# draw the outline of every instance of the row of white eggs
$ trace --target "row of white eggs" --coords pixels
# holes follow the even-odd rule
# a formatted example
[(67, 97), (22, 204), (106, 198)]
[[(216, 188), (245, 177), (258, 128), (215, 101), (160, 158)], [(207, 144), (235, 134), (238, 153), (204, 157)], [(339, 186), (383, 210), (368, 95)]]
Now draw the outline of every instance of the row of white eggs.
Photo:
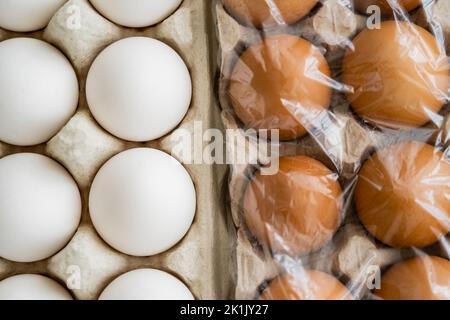
[[(122, 139), (132, 141), (149, 141), (162, 137), (174, 129), (183, 119), (189, 108), (192, 92), (192, 85), (189, 72), (181, 57), (171, 48), (158, 40), (144, 37), (130, 37), (114, 43), (101, 52), (92, 65), (89, 71), (86, 84), (86, 94), (89, 107), (96, 120), (109, 132)], [(0, 141), (15, 145), (24, 146), (36, 145), (47, 141), (61, 129), (74, 113), (78, 105), (79, 91), (77, 77), (70, 63), (60, 51), (45, 42), (29, 38), (14, 38), (0, 43), (0, 135)]]
[[(175, 11), (183, 0), (129, 0), (125, 1), (121, 0), (90, 0), (91, 4), (102, 14), (110, 20), (120, 25), (127, 27), (147, 27), (159, 23)], [(0, 28), (18, 32), (27, 32), (36, 31), (45, 27), (57, 10), (63, 6), (68, 0), (2, 0), (0, 3)]]
[[(92, 184), (89, 195), (89, 210), (91, 219), (98, 233), (110, 246), (123, 253), (135, 256), (151, 256), (168, 250), (180, 241), (189, 230), (194, 218), (196, 209), (196, 194), (194, 185), (189, 174), (181, 164), (169, 155), (159, 150), (147, 148), (137, 148), (120, 153), (108, 161), (98, 172)], [(55, 254), (67, 244), (77, 229), (80, 222), (82, 207), (82, 201), (77, 185), (70, 175), (60, 164), (45, 156), (32, 153), (18, 153), (0, 159), (0, 257), (17, 262), (34, 262), (48, 258)]]
[[(193, 300), (194, 298), (192, 294), (186, 286), (177, 278), (165, 272), (154, 269), (138, 269), (124, 274), (115, 279), (104, 289), (98, 300)], [(45, 276), (34, 274), (23, 274), (10, 277), (0, 282), (0, 300), (72, 300), (70, 293), (61, 285), (57, 282)]]

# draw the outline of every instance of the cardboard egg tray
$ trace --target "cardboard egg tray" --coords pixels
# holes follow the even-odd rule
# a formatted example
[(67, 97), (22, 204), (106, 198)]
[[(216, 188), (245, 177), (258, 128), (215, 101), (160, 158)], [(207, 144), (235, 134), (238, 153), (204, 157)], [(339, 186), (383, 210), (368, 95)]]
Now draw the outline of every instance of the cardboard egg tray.
[[(430, 247), (421, 250), (409, 249), (392, 249), (374, 240), (359, 222), (353, 204), (353, 193), (359, 169), (372, 152), (397, 141), (419, 140), (444, 149), (449, 147), (450, 137), (449, 132), (450, 124), (448, 104), (442, 111), (442, 125), (438, 128), (431, 125), (410, 131), (378, 130), (365, 123), (354, 114), (343, 93), (334, 90), (330, 109), (321, 116), (313, 132), (295, 141), (281, 142), (280, 147), (280, 156), (306, 155), (317, 159), (339, 174), (345, 200), (342, 225), (331, 242), (318, 251), (307, 256), (295, 258), (270, 253), (263, 249), (247, 229), (242, 220), (242, 195), (257, 166), (249, 164), (257, 162), (265, 163), (266, 159), (260, 155), (258, 159), (250, 158), (246, 164), (232, 166), (229, 184), (232, 217), (238, 231), (236, 299), (255, 299), (271, 279), (284, 272), (295, 272), (296, 268), (316, 269), (333, 274), (346, 284), (356, 299), (370, 298), (370, 291), (367, 284), (370, 266), (377, 266), (382, 269), (394, 263), (416, 255), (421, 251), (449, 258), (450, 253), (448, 249), (449, 237)], [(214, 7), (220, 48), (219, 63), (219, 98), (222, 111), (222, 118), (227, 129), (240, 130), (239, 144), (248, 149), (257, 148), (254, 138), (246, 136), (241, 124), (234, 112), (227, 91), (231, 74), (235, 64), (244, 50), (252, 44), (261, 41), (262, 37), (273, 34), (286, 33), (303, 37), (318, 47), (326, 57), (332, 71), (332, 77), (339, 83), (342, 60), (348, 44), (366, 25), (367, 17), (356, 13), (345, 5), (345, 1), (333, 0), (320, 1), (310, 14), (294, 25), (277, 27), (263, 31), (242, 25), (227, 12), (220, 0), (215, 0)], [(430, 2), (411, 13), (410, 21), (429, 29), (431, 20), (440, 27), (446, 40), (447, 56), (450, 52), (450, 2), (445, 0)]]
[[(43, 40), (59, 48), (70, 60), (77, 74), (80, 85), (80, 97), (78, 109), (68, 123), (47, 143), (32, 147), (19, 147), (0, 143), (0, 157), (21, 152), (32, 152), (46, 155), (59, 162), (72, 174), (80, 189), (83, 201), (83, 210), (81, 223), (76, 233), (64, 249), (48, 259), (34, 263), (17, 263), (0, 259), (0, 280), (16, 274), (31, 273), (44, 274), (68, 286), (74, 297), (78, 299), (97, 299), (102, 290), (117, 276), (137, 268), (156, 268), (172, 273), (185, 283), (197, 299), (219, 299), (232, 298), (234, 294), (233, 272), (235, 268), (234, 254), (234, 230), (230, 229), (223, 203), (223, 188), (226, 167), (205, 165), (185, 165), (194, 182), (197, 194), (197, 209), (194, 223), (186, 236), (174, 247), (164, 253), (149, 257), (134, 257), (125, 255), (113, 249), (100, 238), (90, 220), (87, 202), (90, 186), (99, 168), (111, 157), (127, 149), (138, 147), (148, 147), (160, 149), (170, 154), (174, 145), (172, 133), (158, 140), (145, 143), (133, 143), (121, 140), (106, 132), (93, 118), (87, 105), (85, 93), (86, 77), (91, 63), (106, 46), (120, 39), (135, 36), (144, 36), (158, 39), (168, 44), (180, 54), (189, 68), (193, 83), (193, 99), (188, 113), (180, 127), (191, 131), (195, 121), (202, 121), (204, 128), (221, 128), (219, 109), (214, 103), (209, 45), (214, 33), (209, 33), (211, 13), (210, 0), (184, 0), (180, 7), (168, 18), (156, 26), (142, 29), (123, 28), (102, 17), (90, 4), (88, 0), (70, 0), (55, 14), (46, 29), (35, 33), (15, 33), (0, 29), (0, 41), (16, 37), (31, 37)], [(69, 20), (74, 13), (81, 19), (79, 28), (70, 27)]]

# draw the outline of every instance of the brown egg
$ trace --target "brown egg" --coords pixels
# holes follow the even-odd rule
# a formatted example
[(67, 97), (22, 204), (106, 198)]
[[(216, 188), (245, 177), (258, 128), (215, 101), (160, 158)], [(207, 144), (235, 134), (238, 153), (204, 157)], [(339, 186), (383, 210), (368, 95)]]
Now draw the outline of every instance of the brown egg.
[(377, 297), (387, 300), (450, 300), (450, 261), (439, 257), (431, 256), (424, 256), (411, 259), (397, 264), (392, 267), (382, 276), (381, 283), (381, 289), (374, 292)]
[(433, 244), (441, 237), (450, 231), (450, 163), (440, 151), (429, 145), (418, 142), (410, 142), (389, 147), (380, 151), (371, 157), (363, 166), (360, 173), (355, 193), (355, 202), (360, 219), (369, 232), (382, 242), (393, 247), (423, 247)]
[(428, 31), (411, 23), (389, 21), (381, 23), (381, 29), (363, 30), (353, 41), (354, 48), (348, 50), (343, 63), (343, 82), (353, 87), (354, 92), (346, 94), (356, 112), (365, 119), (389, 127), (419, 127), (424, 125), (439, 112), (448, 97), (448, 90), (450, 86), (449, 72), (450, 68), (447, 57), (439, 48), (436, 39)]
[(237, 63), (230, 78), (229, 95), (235, 111), (237, 115), (247, 128), (260, 129), (280, 129), (280, 139), (285, 140), (297, 138), (306, 134), (304, 124), (309, 124), (328, 108), (330, 103), (331, 89), (327, 82), (330, 72), (327, 62), (319, 50), (306, 40), (290, 35), (275, 35), (267, 38), (261, 42), (252, 46), (243, 53)]
[[(354, 0), (354, 5), (356, 9), (362, 13), (367, 13), (367, 8), (372, 5), (376, 5), (380, 7), (382, 13), (386, 15), (392, 15), (394, 7), (386, 0)], [(398, 0), (398, 4), (406, 11), (411, 11), (418, 7), (422, 4), (422, 0)]]
[(284, 275), (277, 278), (270, 282), (269, 286), (265, 289), (259, 298), (261, 300), (352, 300), (353, 298), (351, 294), (345, 286), (337, 279), (335, 277), (323, 272), (312, 270), (304, 270), (295, 276), (291, 275)]
[(264, 176), (258, 172), (249, 184), (244, 194), (243, 205), (244, 219), (250, 231), (262, 245), (274, 251), (297, 256), (309, 253), (318, 249), (324, 245), (332, 238), (340, 223), (341, 195), (341, 188), (336, 175), (320, 162), (308, 157), (299, 156), (280, 158), (280, 169), (277, 174), (270, 176)]
[[(222, 2), (229, 13), (243, 24), (260, 28), (266, 27), (267, 28), (273, 27), (279, 25), (289, 25), (295, 23), (308, 14), (315, 5), (317, 4), (318, 0), (275, 0), (271, 1), (259, 0), (223, 0)], [(273, 6), (270, 5), (272, 2)]]

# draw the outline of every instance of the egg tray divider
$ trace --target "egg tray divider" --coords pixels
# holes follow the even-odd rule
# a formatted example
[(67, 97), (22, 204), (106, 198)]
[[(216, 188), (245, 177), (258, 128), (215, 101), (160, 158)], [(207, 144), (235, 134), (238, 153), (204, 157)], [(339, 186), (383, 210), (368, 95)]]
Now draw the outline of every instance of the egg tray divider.
[[(378, 130), (363, 122), (353, 113), (345, 95), (334, 90), (330, 110), (324, 118), (318, 131), (313, 131), (314, 137), (310, 134), (295, 141), (281, 142), (280, 149), (280, 156), (305, 155), (317, 159), (339, 174), (345, 201), (343, 213), (343, 223), (331, 242), (318, 251), (302, 257), (290, 257), (278, 254), (273, 254), (262, 248), (256, 239), (250, 233), (242, 219), (242, 196), (252, 175), (257, 169), (251, 163), (264, 162), (264, 158), (259, 157), (250, 159), (247, 164), (232, 166), (229, 182), (230, 211), (238, 233), (237, 248), (237, 266), (236, 299), (255, 299), (271, 279), (285, 272), (295, 272), (296, 268), (311, 268), (334, 274), (350, 289), (356, 299), (367, 299), (372, 297), (366, 285), (367, 275), (364, 268), (371, 265), (381, 266), (382, 270), (396, 262), (415, 256), (420, 252), (449, 258), (448, 245), (450, 239), (449, 235), (441, 242), (421, 250), (413, 249), (396, 249), (388, 247), (372, 238), (359, 221), (353, 203), (353, 194), (359, 169), (373, 152), (395, 142), (418, 140), (448, 150), (450, 139), (450, 109), (447, 103), (441, 113), (444, 119), (442, 127), (437, 129), (430, 126), (410, 131), (398, 131)], [(260, 41), (263, 35), (286, 33), (303, 37), (321, 49), (330, 65), (333, 79), (339, 78), (341, 64), (346, 48), (344, 44), (365, 27), (367, 18), (345, 7), (337, 0), (326, 0), (317, 5), (309, 15), (294, 25), (277, 27), (262, 31), (242, 25), (227, 12), (220, 0), (214, 0), (214, 14), (216, 21), (219, 46), (218, 63), (219, 100), (222, 110), (222, 118), (226, 129), (240, 130), (238, 144), (245, 149), (257, 148), (255, 139), (246, 137), (241, 124), (233, 110), (227, 91), (230, 76), (236, 62), (243, 51), (252, 44)], [(450, 4), (441, 0), (430, 4), (435, 23), (440, 23), (446, 39), (447, 55), (450, 51)], [(426, 28), (430, 27), (423, 8), (411, 12), (410, 21)]]
[[(140, 29), (123, 28), (102, 17), (90, 4), (88, 0), (70, 0), (55, 14), (46, 29), (32, 33), (15, 33), (0, 29), (0, 41), (17, 37), (30, 37), (43, 40), (59, 48), (70, 60), (76, 72), (80, 85), (80, 97), (78, 109), (70, 120), (48, 143), (32, 147), (19, 147), (0, 143), (0, 157), (21, 152), (32, 152), (46, 155), (61, 163), (73, 176), (80, 189), (83, 202), (82, 221), (71, 241), (60, 252), (46, 260), (33, 263), (17, 263), (0, 259), (0, 280), (16, 274), (35, 273), (47, 275), (63, 284), (67, 283), (76, 272), (80, 272), (80, 287), (70, 290), (76, 299), (97, 299), (102, 290), (117, 276), (137, 268), (157, 268), (174, 274), (188, 286), (197, 299), (224, 299), (233, 297), (233, 272), (234, 268), (233, 251), (234, 237), (223, 209), (222, 191), (226, 167), (203, 165), (185, 165), (194, 182), (197, 194), (197, 209), (193, 224), (187, 235), (175, 246), (166, 252), (150, 257), (134, 257), (123, 254), (113, 249), (101, 239), (95, 230), (90, 219), (87, 205), (90, 185), (101, 166), (114, 155), (130, 148), (141, 147), (157, 148), (170, 154), (174, 144), (171, 140), (172, 133), (158, 140), (145, 143), (132, 143), (118, 139), (102, 129), (89, 112), (85, 94), (86, 77), (91, 63), (106, 46), (120, 39), (133, 36), (142, 36), (156, 38), (168, 44), (179, 53), (189, 68), (193, 83), (193, 99), (187, 115), (179, 127), (192, 131), (194, 121), (202, 121), (205, 127), (220, 127), (220, 116), (212, 94), (211, 63), (209, 47), (211, 9), (209, 0), (184, 0), (181, 6), (168, 18), (157, 26)], [(73, 12), (73, 6), (79, 9), (81, 29), (67, 28), (67, 19)]]

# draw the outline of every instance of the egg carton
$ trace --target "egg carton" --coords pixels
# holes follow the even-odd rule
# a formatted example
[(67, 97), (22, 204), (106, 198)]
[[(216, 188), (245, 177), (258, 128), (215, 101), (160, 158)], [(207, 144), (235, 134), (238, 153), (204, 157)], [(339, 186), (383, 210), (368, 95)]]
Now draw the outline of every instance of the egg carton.
[[(193, 224), (186, 236), (175, 246), (166, 252), (150, 257), (132, 257), (116, 251), (99, 237), (90, 219), (87, 202), (90, 186), (97, 172), (104, 163), (115, 155), (130, 148), (141, 147), (155, 148), (171, 154), (175, 146), (171, 133), (160, 139), (145, 143), (134, 143), (121, 140), (106, 132), (94, 119), (87, 105), (85, 91), (86, 77), (91, 64), (98, 54), (108, 45), (123, 38), (137, 36), (156, 38), (168, 44), (179, 53), (189, 68), (193, 83), (193, 98), (187, 115), (179, 127), (192, 132), (195, 122), (201, 121), (205, 127), (218, 127), (221, 118), (213, 100), (209, 45), (210, 1), (206, 0), (184, 0), (180, 7), (168, 18), (156, 26), (138, 29), (121, 27), (109, 21), (96, 11), (87, 0), (70, 0), (55, 14), (46, 29), (32, 33), (15, 33), (0, 29), (0, 41), (17, 37), (32, 37), (48, 42), (62, 51), (71, 62), (77, 74), (80, 86), (79, 104), (76, 112), (67, 124), (47, 143), (31, 147), (21, 147), (0, 143), (0, 157), (23, 152), (31, 152), (45, 155), (59, 162), (72, 174), (80, 189), (83, 201), (82, 218), (78, 229), (72, 239), (60, 252), (45, 260), (33, 263), (17, 263), (0, 258), (0, 280), (14, 275), (28, 273), (44, 274), (67, 286), (76, 299), (97, 299), (102, 290), (116, 277), (126, 272), (139, 268), (155, 268), (174, 274), (186, 284), (197, 299), (223, 299), (233, 297), (233, 272), (234, 268), (233, 250), (234, 236), (227, 226), (227, 219), (223, 209), (221, 192), (227, 167), (189, 164), (185, 165), (194, 182), (197, 194), (197, 209)], [(80, 28), (69, 28), (67, 22), (74, 11), (75, 7), (81, 20)]]
[[(251, 234), (242, 219), (242, 196), (252, 175), (258, 166), (267, 162), (266, 154), (258, 154), (257, 139), (247, 136), (234, 111), (227, 91), (232, 71), (242, 52), (251, 45), (260, 41), (263, 37), (283, 33), (299, 36), (309, 41), (321, 50), (330, 65), (333, 79), (339, 79), (342, 62), (347, 46), (355, 35), (365, 28), (367, 17), (352, 10), (349, 6), (352, 1), (330, 0), (321, 0), (308, 15), (295, 24), (261, 30), (239, 23), (224, 7), (220, 0), (215, 0), (214, 7), (220, 53), (218, 58), (219, 72), (219, 99), (222, 110), (222, 118), (226, 128), (240, 131), (237, 144), (251, 156), (246, 163), (232, 166), (229, 183), (230, 209), (238, 233), (237, 248), (237, 278), (236, 299), (256, 299), (268, 282), (284, 272), (300, 267), (319, 270), (333, 274), (346, 284), (356, 299), (371, 298), (368, 282), (368, 267), (375, 266), (384, 269), (392, 264), (421, 253), (449, 257), (448, 244), (450, 240), (449, 235), (440, 242), (425, 249), (393, 249), (379, 242), (369, 235), (358, 219), (352, 199), (359, 169), (374, 151), (396, 142), (418, 140), (448, 151), (450, 140), (450, 109), (448, 105), (441, 111), (442, 125), (437, 128), (430, 125), (410, 131), (379, 130), (362, 121), (353, 112), (344, 94), (334, 90), (329, 111), (324, 114), (319, 129), (297, 140), (280, 142), (279, 156), (305, 155), (317, 159), (339, 174), (345, 201), (343, 213), (344, 221), (331, 242), (318, 251), (299, 258), (295, 258), (274, 254), (263, 248)], [(446, 44), (447, 56), (450, 52), (450, 2), (443, 0), (425, 2), (424, 6), (410, 13), (410, 21), (428, 29), (431, 21), (440, 28)]]

